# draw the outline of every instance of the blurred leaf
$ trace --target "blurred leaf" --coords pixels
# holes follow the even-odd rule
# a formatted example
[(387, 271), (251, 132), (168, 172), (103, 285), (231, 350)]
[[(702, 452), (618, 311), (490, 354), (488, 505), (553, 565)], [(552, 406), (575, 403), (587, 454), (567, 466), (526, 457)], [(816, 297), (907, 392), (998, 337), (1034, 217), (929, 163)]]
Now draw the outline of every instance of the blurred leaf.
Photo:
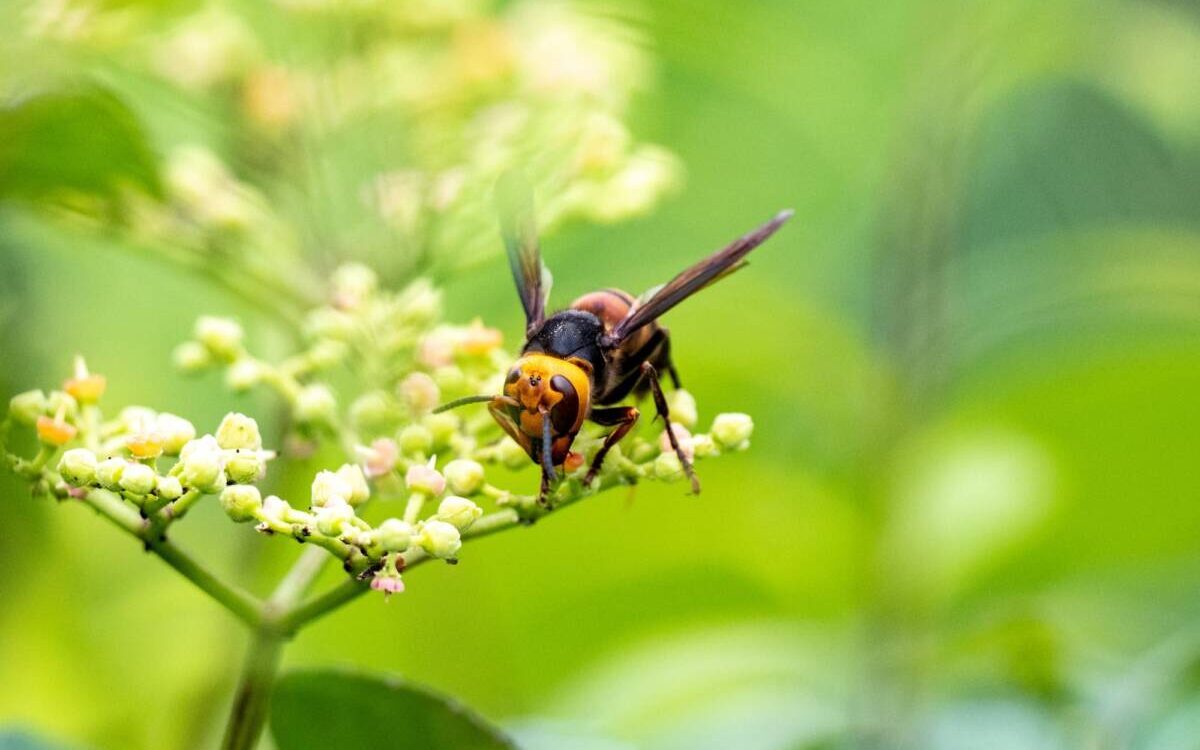
[(380, 677), (339, 670), (306, 670), (288, 673), (278, 683), (271, 707), (271, 728), (278, 750), (304, 750), (337, 747), (371, 748), (378, 750), (417, 748), (424, 750), (513, 750), (516, 746), (497, 729), (463, 706), (449, 699), (393, 677)]
[(16, 729), (0, 730), (0, 750), (68, 750), (67, 746), (47, 740), (24, 730)]
[(137, 118), (125, 104), (108, 92), (94, 88), (68, 92), (46, 93), (27, 98), (0, 110), (0, 198), (38, 199), (59, 196), (65, 191), (75, 191), (99, 197), (115, 197), (123, 187), (136, 186), (153, 193), (159, 190), (157, 162)]

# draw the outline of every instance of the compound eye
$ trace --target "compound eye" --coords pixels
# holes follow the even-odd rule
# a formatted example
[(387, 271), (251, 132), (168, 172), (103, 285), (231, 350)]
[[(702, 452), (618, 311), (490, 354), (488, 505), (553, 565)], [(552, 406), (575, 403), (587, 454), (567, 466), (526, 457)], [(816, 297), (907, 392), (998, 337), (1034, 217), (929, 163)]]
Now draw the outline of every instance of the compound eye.
[(515, 368), (510, 371), (505, 381), (507, 385), (511, 385), (517, 382), (521, 375), (520, 368)]
[(562, 398), (550, 410), (551, 422), (556, 434), (561, 435), (569, 434), (578, 419), (580, 404), (579, 397), (575, 388), (568, 378), (562, 375), (555, 375), (550, 382), (551, 389), (562, 394)]

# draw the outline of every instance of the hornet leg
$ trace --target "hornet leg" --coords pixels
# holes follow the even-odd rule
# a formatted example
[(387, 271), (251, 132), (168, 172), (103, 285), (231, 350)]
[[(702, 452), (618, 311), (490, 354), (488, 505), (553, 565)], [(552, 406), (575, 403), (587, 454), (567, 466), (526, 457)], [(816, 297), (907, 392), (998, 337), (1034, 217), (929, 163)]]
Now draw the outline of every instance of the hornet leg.
[(584, 486), (590, 486), (601, 468), (606, 455), (613, 446), (626, 436), (636, 423), (641, 414), (636, 407), (613, 407), (602, 409), (594, 409), (589, 416), (592, 421), (603, 426), (617, 426), (606, 438), (601, 448), (596, 454), (584, 479)]
[(648, 361), (640, 366), (645, 375), (652, 393), (658, 415), (662, 417), (669, 442), (680, 461), (685, 474), (689, 480), (694, 494), (700, 494), (700, 484), (691, 462), (683, 452), (673, 429), (669, 416), (669, 410), (655, 368)]

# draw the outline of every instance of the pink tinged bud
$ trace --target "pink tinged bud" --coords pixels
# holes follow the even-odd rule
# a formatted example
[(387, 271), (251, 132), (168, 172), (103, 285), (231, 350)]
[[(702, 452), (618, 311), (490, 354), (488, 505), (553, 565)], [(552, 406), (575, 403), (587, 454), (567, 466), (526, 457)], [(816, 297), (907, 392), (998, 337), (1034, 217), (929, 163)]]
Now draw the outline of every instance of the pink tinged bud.
[(436, 368), (448, 366), (453, 363), (455, 344), (455, 337), (449, 328), (439, 328), (432, 331), (422, 339), (418, 347), (417, 358), (420, 363), (430, 368)]
[(374, 590), (383, 592), (387, 596), (398, 593), (402, 593), (405, 589), (402, 579), (397, 575), (386, 573), (380, 573), (375, 575), (371, 582), (370, 587)]
[[(682, 451), (689, 461), (694, 460), (694, 450), (692, 442), (692, 436), (688, 429), (682, 425), (672, 422), (671, 426)], [(667, 431), (664, 429), (659, 439), (659, 447), (661, 452), (666, 453), (673, 453), (674, 449), (671, 445)]]
[(407, 471), (405, 480), (407, 488), (414, 492), (421, 492), (428, 495), (437, 496), (444, 492), (446, 484), (445, 477), (430, 465), (416, 464)]
[(469, 326), (461, 330), (459, 340), (459, 348), (465, 353), (471, 355), (478, 355), (485, 354), (502, 345), (502, 333), (497, 329), (484, 326), (479, 319), (475, 319)]
[(412, 412), (419, 414), (427, 413), (437, 406), (440, 398), (440, 389), (431, 376), (420, 372), (410, 374), (399, 384), (399, 392), (402, 399)]
[(369, 447), (358, 446), (357, 453), (367, 478), (372, 478), (386, 475), (394, 469), (399, 453), (399, 449), (395, 441), (388, 438), (379, 438), (372, 442)]

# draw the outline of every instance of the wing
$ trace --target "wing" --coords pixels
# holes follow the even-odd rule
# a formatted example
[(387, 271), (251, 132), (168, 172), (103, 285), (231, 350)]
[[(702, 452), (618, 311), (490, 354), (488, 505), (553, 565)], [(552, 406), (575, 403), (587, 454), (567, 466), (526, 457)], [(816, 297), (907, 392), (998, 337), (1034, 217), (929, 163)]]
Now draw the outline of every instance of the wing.
[(649, 292), (626, 318), (616, 325), (605, 340), (608, 346), (616, 346), (625, 338), (663, 314), (688, 297), (740, 268), (746, 263), (745, 256), (776, 232), (794, 213), (790, 210), (785, 210), (776, 215), (772, 220), (742, 237), (681, 273), (665, 284)]
[(533, 204), (532, 188), (518, 173), (510, 171), (501, 176), (496, 187), (496, 202), (499, 214), (501, 229), (515, 283), (526, 315), (528, 336), (540, 327), (544, 320), (551, 279), (541, 260)]

